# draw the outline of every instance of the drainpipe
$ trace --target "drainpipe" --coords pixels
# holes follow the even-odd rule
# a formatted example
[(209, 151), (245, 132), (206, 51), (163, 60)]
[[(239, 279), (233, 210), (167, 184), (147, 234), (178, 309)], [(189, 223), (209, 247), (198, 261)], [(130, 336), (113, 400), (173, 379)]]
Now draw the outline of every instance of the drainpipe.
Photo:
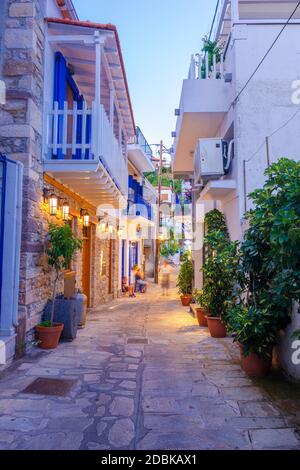
[(21, 245), (22, 223), (22, 209), (23, 187), (23, 165), (19, 162), (17, 163), (18, 169), (18, 183), (17, 194), (16, 217), (16, 238), (15, 257), (14, 280), (14, 305), (13, 309), (12, 322), (15, 327), (19, 326), (18, 325), (18, 301), (19, 289), (20, 267), (20, 257)]

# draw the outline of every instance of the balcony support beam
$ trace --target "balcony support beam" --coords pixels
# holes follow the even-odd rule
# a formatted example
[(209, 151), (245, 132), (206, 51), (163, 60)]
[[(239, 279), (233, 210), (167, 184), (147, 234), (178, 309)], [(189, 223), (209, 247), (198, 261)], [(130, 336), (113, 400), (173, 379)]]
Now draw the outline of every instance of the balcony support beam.
[(96, 58), (95, 77), (95, 102), (97, 106), (101, 106), (101, 66), (102, 46), (99, 31), (95, 31), (94, 37), (95, 45)]
[(239, 1), (237, 0), (231, 0), (231, 23), (232, 27), (237, 23), (239, 22)]

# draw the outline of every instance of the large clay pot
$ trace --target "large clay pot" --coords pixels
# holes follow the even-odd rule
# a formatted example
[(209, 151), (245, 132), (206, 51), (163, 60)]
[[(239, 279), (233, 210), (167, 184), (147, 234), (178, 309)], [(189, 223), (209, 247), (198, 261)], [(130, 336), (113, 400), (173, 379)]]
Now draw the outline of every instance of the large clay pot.
[(243, 356), (243, 345), (239, 344), (241, 355), (241, 359), (242, 367), (246, 374), (250, 377), (257, 378), (261, 378), (267, 376), (270, 372), (272, 364), (271, 354), (269, 359), (259, 357), (256, 353), (252, 352), (247, 356)]
[(192, 295), (190, 294), (184, 294), (186, 295), (181, 295), (181, 297), (182, 306), (189, 307), (192, 301)]
[(35, 328), (36, 334), (36, 338), (38, 341), (38, 346), (39, 348), (48, 350), (49, 349), (55, 349), (58, 345), (59, 340), (64, 327), (64, 325), (62, 324), (53, 324), (53, 326), (51, 327), (46, 327), (39, 325), (38, 324)]
[(219, 317), (215, 317), (207, 316), (207, 320), (208, 326), (210, 333), (213, 338), (225, 338), (227, 335), (227, 331), (226, 326), (221, 320)]
[[(77, 314), (76, 301), (73, 299), (64, 299), (57, 298), (55, 300), (55, 304), (54, 321), (57, 325), (62, 323), (64, 327), (61, 335), (60, 340), (68, 341), (72, 341), (76, 338), (77, 334)], [(43, 321), (50, 320), (51, 316), (52, 305), (52, 301), (49, 301), (46, 306), (43, 316)]]
[(197, 319), (200, 327), (206, 327), (208, 326), (207, 319), (208, 311), (202, 307), (197, 307), (196, 310)]

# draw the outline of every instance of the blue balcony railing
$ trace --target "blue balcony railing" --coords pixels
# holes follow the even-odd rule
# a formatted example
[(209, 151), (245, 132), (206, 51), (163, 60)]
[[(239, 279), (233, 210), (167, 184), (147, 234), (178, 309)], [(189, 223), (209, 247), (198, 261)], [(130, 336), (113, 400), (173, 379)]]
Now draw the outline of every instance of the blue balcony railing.
[(148, 157), (150, 161), (151, 161), (153, 157), (153, 153), (147, 141), (140, 128), (138, 126), (136, 129), (136, 141), (140, 146)]
[(136, 194), (134, 200), (130, 197), (128, 200), (127, 214), (133, 216), (142, 216), (146, 218), (148, 218), (148, 220), (152, 220), (152, 211), (151, 204), (150, 204), (144, 200), (144, 198), (139, 195)]

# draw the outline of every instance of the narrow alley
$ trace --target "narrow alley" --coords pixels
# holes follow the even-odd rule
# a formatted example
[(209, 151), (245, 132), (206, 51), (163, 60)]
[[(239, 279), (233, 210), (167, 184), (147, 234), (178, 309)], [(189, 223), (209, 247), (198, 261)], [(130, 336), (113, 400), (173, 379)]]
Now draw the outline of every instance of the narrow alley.
[[(124, 298), (92, 311), (85, 329), (81, 330), (73, 343), (60, 343), (58, 349), (51, 352), (36, 350), (0, 373), (0, 449), (87, 449), (94, 450), (117, 449), (217, 449), (300, 449), (300, 437), (296, 429), (299, 422), (300, 399), (298, 387), (277, 381), (279, 389), (276, 393), (276, 377), (255, 383), (245, 376), (239, 364), (237, 347), (231, 344), (233, 339), (213, 340), (205, 328), (201, 330), (187, 308), (181, 307), (174, 288), (169, 297), (162, 297), (159, 287), (151, 286), (149, 293), (134, 299)], [(48, 379), (46, 386), (48, 395), (43, 395), (43, 378)], [(289, 388), (288, 401), (285, 396), (285, 387)], [(61, 381), (58, 385), (52, 379)]]

